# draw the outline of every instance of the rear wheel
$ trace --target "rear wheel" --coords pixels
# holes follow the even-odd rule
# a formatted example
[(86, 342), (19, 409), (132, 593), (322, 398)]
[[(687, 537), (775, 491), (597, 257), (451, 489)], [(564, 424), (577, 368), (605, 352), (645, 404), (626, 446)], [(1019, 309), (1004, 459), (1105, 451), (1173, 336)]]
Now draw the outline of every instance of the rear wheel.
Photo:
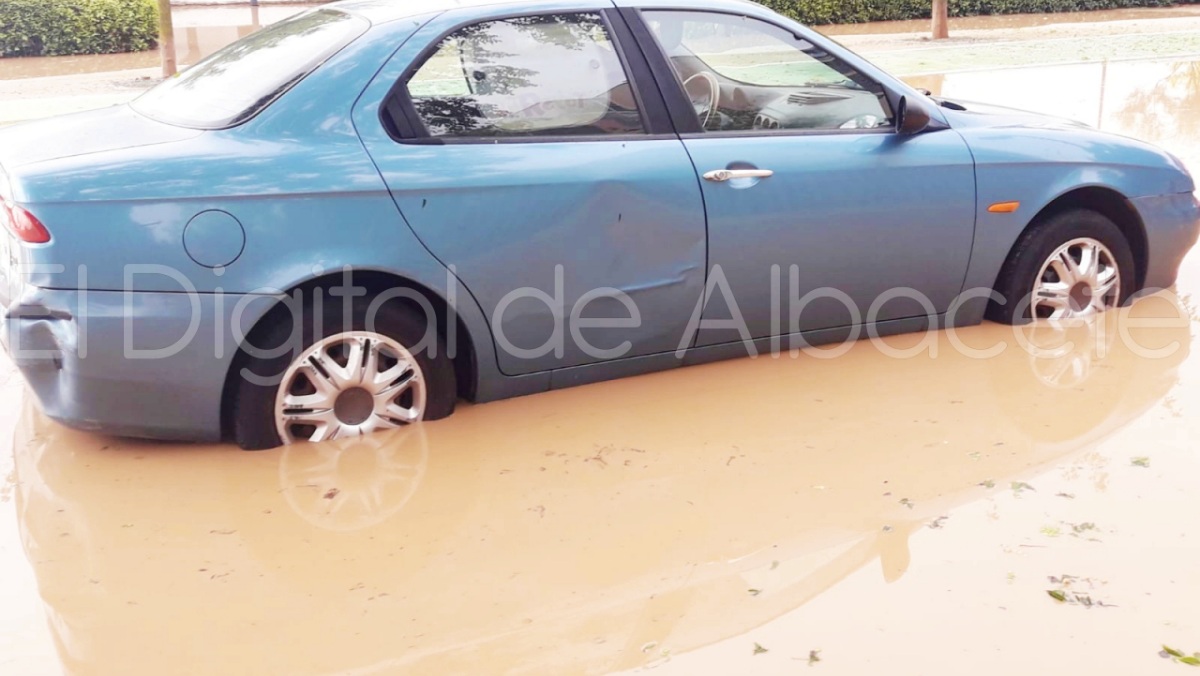
[(453, 367), (436, 332), (419, 313), (400, 301), (389, 301), (372, 308), (370, 299), (355, 299), (347, 323), (340, 303), (322, 303), (318, 318), (308, 304), (299, 318), (301, 330), (295, 333), (290, 313), (280, 313), (254, 347), (264, 356), (246, 358), (235, 386), (232, 412), (235, 441), (246, 450), (260, 449), (298, 442), (348, 438), (447, 416), (454, 410), (456, 391)]
[(1122, 305), (1133, 292), (1135, 283), (1134, 262), (1128, 242), (1117, 226), (1102, 214), (1087, 209), (1076, 209), (1055, 214), (1023, 234), (1015, 246), (996, 285), (996, 291), (1005, 299), (1003, 304), (993, 301), (989, 308), (988, 317), (996, 321), (1013, 324), (1039, 319), (1061, 320), (1089, 316)]

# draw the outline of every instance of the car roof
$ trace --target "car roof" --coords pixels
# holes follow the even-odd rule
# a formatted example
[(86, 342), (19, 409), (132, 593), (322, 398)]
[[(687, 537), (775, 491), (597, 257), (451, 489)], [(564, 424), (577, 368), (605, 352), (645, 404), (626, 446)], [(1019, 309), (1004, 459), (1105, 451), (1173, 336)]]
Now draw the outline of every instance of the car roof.
[[(362, 15), (374, 23), (382, 23), (405, 18), (457, 9), (477, 7), (529, 5), (534, 8), (542, 4), (527, 0), (341, 0), (324, 6)], [(719, 8), (734, 9), (756, 8), (762, 10), (761, 6), (749, 0), (622, 0), (615, 4), (623, 6), (655, 5), (665, 7)], [(611, 0), (596, 0), (597, 6), (608, 6), (612, 4)]]
[(326, 5), (323, 7), (338, 9), (363, 16), (375, 23), (381, 23), (416, 16), (463, 8), (499, 5), (516, 5), (525, 4), (529, 0), (407, 0), (400, 2), (393, 0), (344, 0)]

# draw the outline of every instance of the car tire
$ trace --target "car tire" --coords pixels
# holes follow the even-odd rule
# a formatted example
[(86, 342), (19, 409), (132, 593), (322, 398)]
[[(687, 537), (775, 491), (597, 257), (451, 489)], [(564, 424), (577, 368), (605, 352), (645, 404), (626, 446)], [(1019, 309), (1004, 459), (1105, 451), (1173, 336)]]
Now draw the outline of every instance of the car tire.
[[(1035, 286), (1041, 283), (1051, 257), (1068, 244), (1079, 241), (1091, 241), (1099, 244), (1109, 265), (1116, 267), (1119, 283), (1113, 294), (1113, 302), (1105, 307), (1118, 307), (1126, 302), (1136, 288), (1136, 271), (1133, 256), (1127, 239), (1117, 226), (1103, 214), (1087, 209), (1075, 209), (1054, 214), (1035, 224), (1022, 235), (1014, 246), (994, 288), (1002, 299), (993, 299), (988, 307), (987, 319), (1008, 324), (1021, 324), (1033, 320), (1035, 311), (1031, 301)], [(1073, 299), (1071, 308), (1077, 307)]]
[[(453, 360), (447, 355), (441, 335), (426, 340), (427, 319), (409, 303), (393, 298), (378, 305), (372, 313), (372, 297), (353, 299), (347, 326), (342, 303), (328, 300), (317, 304), (319, 316), (315, 317), (312, 302), (305, 304), (298, 317), (301, 327), (299, 335), (293, 336), (293, 315), (283, 303), (265, 318), (265, 330), (254, 333), (251, 343), (256, 349), (243, 349), (231, 389), (231, 425), (234, 441), (245, 450), (261, 450), (304, 439), (291, 434), (286, 438), (281, 434), (282, 418), (279, 407), (283, 399), (282, 387), (295, 385), (286, 382), (296, 369), (307, 370), (307, 366), (298, 361), (333, 341), (335, 350), (347, 351), (335, 342), (351, 337), (367, 346), (366, 352), (377, 367), (384, 362), (384, 351), (392, 358), (403, 351), (404, 361), (413, 364), (406, 381), (409, 391), (423, 385), (419, 415), (409, 422), (436, 420), (450, 415), (455, 407), (457, 394)], [(379, 408), (367, 403), (366, 418), (357, 425), (346, 425), (336, 433), (344, 436), (369, 431)], [(331, 397), (339, 406), (321, 407), (336, 417), (341, 415), (339, 408), (346, 390), (359, 389), (351, 385)], [(380, 420), (378, 427), (399, 426), (399, 419)], [(329, 358), (330, 353), (320, 352), (321, 358)], [(374, 315), (374, 322), (368, 322), (368, 314)], [(385, 395), (374, 395), (376, 402)]]

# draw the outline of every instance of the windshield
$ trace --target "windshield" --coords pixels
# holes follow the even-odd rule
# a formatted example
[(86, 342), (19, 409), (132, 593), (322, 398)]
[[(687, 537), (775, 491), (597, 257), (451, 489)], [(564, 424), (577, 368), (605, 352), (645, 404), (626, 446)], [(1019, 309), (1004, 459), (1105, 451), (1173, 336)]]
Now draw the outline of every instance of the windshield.
[(218, 129), (236, 125), (255, 115), (335, 53), (365, 32), (370, 25), (366, 19), (337, 11), (324, 9), (306, 12), (277, 23), (230, 45), (155, 87), (135, 100), (132, 105), (139, 113), (166, 123), (202, 129)]

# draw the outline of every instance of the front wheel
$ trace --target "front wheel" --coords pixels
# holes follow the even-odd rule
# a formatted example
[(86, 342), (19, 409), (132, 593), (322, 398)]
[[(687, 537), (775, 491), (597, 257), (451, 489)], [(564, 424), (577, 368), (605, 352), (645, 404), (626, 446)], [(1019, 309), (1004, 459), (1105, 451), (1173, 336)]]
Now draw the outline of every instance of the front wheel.
[[(457, 396), (453, 366), (431, 321), (400, 301), (372, 304), (369, 299), (356, 299), (347, 322), (340, 303), (324, 303), (319, 317), (313, 318), (311, 304), (295, 320), (286, 312), (277, 313), (249, 355), (237, 375), (232, 412), (235, 441), (244, 449), (252, 450), (305, 441), (341, 439), (445, 417), (453, 411)], [(301, 331), (292, 330), (298, 319)]]
[(1136, 283), (1133, 257), (1126, 237), (1110, 219), (1095, 211), (1076, 209), (1054, 215), (1021, 235), (997, 282), (996, 291), (1003, 297), (1004, 303), (994, 301), (989, 308), (988, 317), (996, 321), (1014, 324), (1036, 319), (1062, 320), (1089, 316), (1122, 305), (1133, 292)]

